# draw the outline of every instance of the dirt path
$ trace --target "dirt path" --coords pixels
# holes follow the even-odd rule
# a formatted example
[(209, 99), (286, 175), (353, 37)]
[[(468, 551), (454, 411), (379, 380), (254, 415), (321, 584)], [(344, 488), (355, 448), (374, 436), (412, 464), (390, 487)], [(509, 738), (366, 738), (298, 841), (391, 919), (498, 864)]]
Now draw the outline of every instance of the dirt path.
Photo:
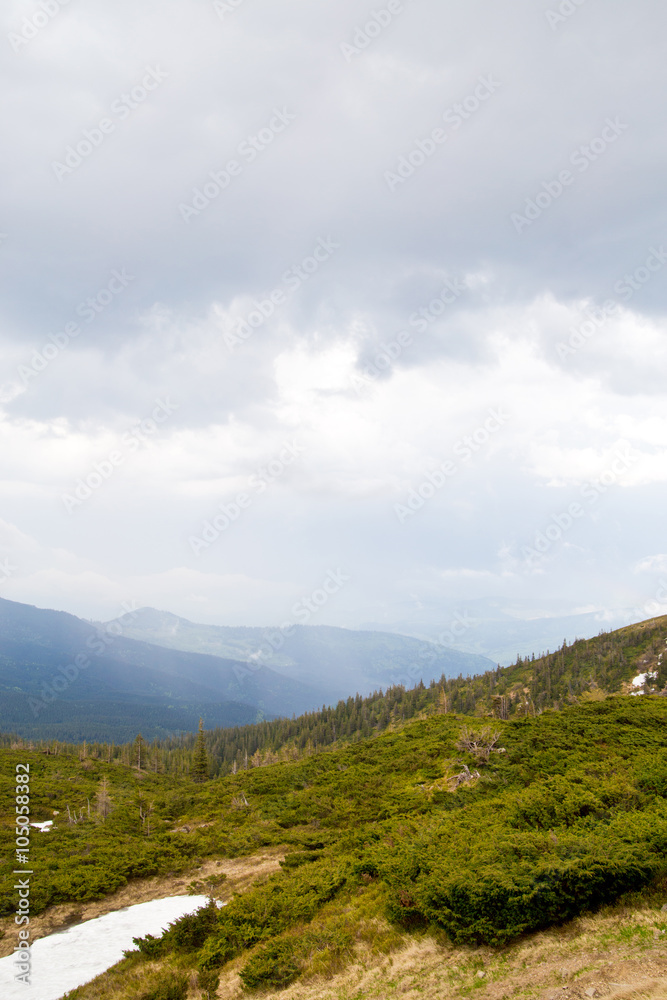
[[(31, 919), (30, 927), (32, 942), (69, 926), (136, 904), (171, 896), (210, 893), (217, 899), (227, 901), (235, 891), (243, 890), (258, 878), (277, 870), (285, 852), (283, 848), (272, 848), (251, 856), (232, 859), (209, 859), (201, 866), (176, 876), (159, 876), (133, 881), (105, 898), (87, 903), (69, 903), (55, 905)], [(0, 958), (11, 954), (18, 939), (18, 930), (11, 915), (0, 920), (0, 929), (6, 933), (0, 941)], [(217, 884), (217, 880), (224, 874), (226, 879)], [(188, 887), (194, 882), (198, 884), (194, 889)]]

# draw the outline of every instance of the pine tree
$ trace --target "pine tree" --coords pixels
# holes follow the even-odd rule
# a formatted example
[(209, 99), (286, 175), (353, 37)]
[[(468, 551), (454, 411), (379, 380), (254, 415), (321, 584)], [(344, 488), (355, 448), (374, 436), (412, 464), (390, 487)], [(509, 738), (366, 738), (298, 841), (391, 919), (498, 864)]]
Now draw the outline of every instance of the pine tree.
[(208, 779), (209, 762), (206, 748), (203, 724), (203, 719), (200, 718), (199, 725), (194, 752), (191, 774), (192, 779), (197, 782), (202, 782)]

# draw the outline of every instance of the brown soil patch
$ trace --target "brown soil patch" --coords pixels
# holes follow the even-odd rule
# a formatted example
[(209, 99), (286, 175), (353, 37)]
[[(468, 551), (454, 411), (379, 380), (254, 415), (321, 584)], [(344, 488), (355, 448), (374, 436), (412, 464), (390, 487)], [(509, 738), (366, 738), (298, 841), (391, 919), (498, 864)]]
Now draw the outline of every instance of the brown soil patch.
[[(188, 887), (192, 881), (203, 884), (193, 892), (197, 894), (206, 894), (210, 891), (214, 898), (227, 902), (234, 892), (242, 891), (258, 878), (279, 869), (279, 862), (285, 855), (285, 848), (268, 848), (261, 853), (246, 857), (231, 859), (209, 859), (201, 866), (175, 876), (158, 876), (133, 881), (103, 899), (86, 903), (69, 903), (52, 906), (38, 916), (32, 917), (30, 922), (31, 940), (36, 940), (68, 927), (135, 904), (172, 896), (193, 894)], [(11, 954), (18, 939), (18, 929), (14, 922), (13, 916), (0, 919), (0, 930), (5, 932), (0, 942), (0, 958)], [(215, 885), (215, 881), (222, 873), (228, 877), (219, 885)]]

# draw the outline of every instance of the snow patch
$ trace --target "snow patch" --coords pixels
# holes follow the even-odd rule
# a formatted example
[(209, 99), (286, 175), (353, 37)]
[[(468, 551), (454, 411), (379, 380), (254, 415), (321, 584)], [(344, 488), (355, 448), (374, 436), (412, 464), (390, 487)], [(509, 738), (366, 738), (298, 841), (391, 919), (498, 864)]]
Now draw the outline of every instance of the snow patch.
[(645, 673), (641, 673), (637, 675), (633, 678), (631, 683), (633, 687), (642, 687), (646, 684), (648, 679), (655, 679), (657, 676), (657, 672), (649, 672)]
[(14, 978), (17, 973), (14, 955), (0, 959), (0, 996), (5, 1000), (59, 1000), (67, 992), (90, 981), (121, 960), (124, 951), (134, 948), (132, 937), (142, 937), (150, 933), (158, 937), (170, 923), (186, 914), (192, 913), (208, 902), (207, 895), (192, 896), (175, 896), (134, 905), (79, 924), (63, 931), (38, 940), (31, 947), (31, 986), (26, 986)]

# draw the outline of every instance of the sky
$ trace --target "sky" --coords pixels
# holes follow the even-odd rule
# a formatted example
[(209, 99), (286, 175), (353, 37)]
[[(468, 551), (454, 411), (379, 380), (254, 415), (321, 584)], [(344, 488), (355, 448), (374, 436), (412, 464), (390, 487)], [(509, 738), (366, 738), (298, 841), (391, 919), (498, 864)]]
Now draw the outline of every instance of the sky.
[(519, 617), (635, 607), (644, 618), (667, 602), (665, 336), (667, 257), (664, 6), (659, 0), (603, 5), (602, 0), (321, 0), (316, 4), (262, 0), (114, 0), (6, 0), (0, 13), (3, 159), (0, 168), (0, 597), (103, 620), (144, 604), (215, 625), (398, 623), (418, 614), (442, 625), (465, 602), (494, 600)]

